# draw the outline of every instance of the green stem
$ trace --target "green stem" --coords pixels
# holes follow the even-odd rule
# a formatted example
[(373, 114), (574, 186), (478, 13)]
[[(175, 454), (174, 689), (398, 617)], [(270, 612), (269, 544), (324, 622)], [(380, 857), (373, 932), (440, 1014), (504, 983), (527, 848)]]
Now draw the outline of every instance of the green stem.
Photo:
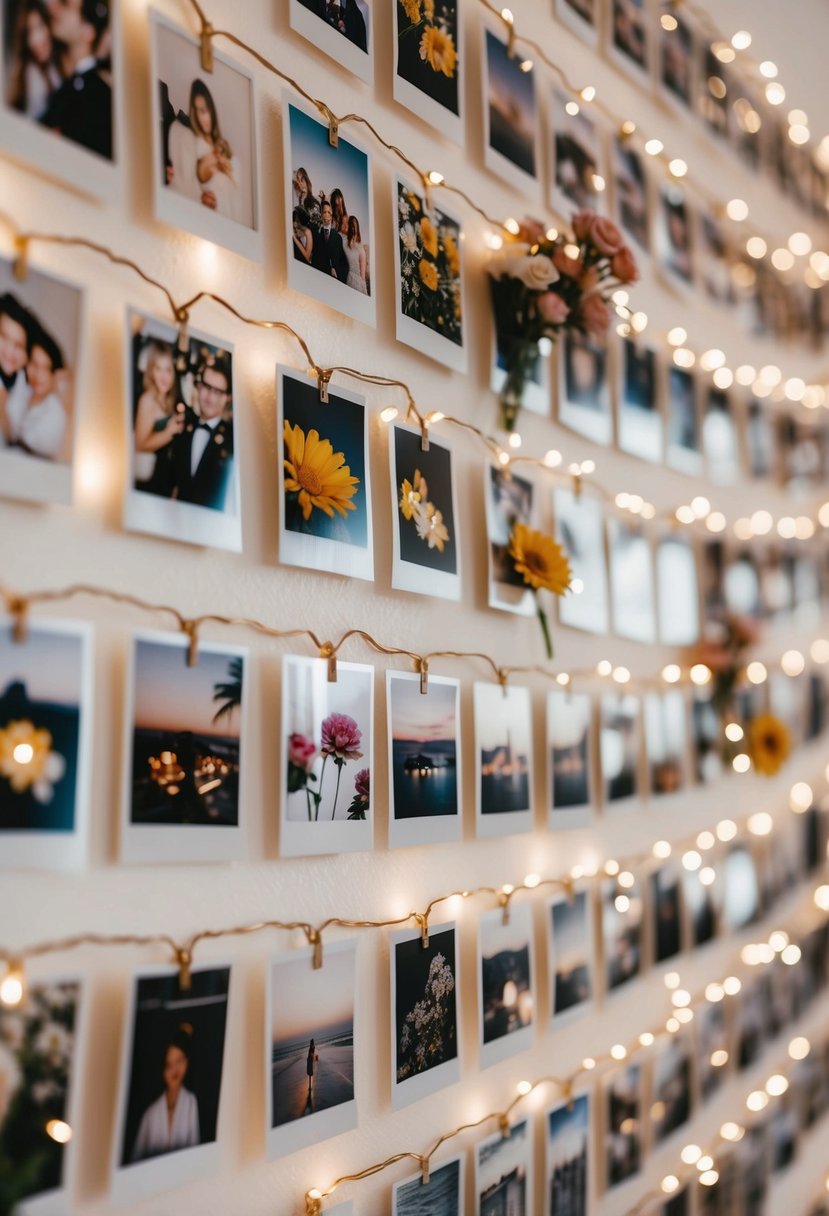
[(340, 760), (337, 760), (337, 781), (335, 791), (335, 795), (332, 812), (332, 822), (335, 817), (340, 784), (341, 775), (344, 762)]
[(553, 645), (547, 616), (539, 600), (537, 598), (537, 615), (542, 631), (545, 643), (547, 658), (553, 660)]
[(320, 777), (319, 790), (319, 794), (316, 807), (315, 820), (318, 820), (320, 806), (322, 799), (322, 792), (325, 769), (328, 757), (329, 756), (325, 755), (323, 761)]
[(311, 809), (310, 793), (306, 785), (305, 789), (308, 818), (309, 822), (313, 821)]

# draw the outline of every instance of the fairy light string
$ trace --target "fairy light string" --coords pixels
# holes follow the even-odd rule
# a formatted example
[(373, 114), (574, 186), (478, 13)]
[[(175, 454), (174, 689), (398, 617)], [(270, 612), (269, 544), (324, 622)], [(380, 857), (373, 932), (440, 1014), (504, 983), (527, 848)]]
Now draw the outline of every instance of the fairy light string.
[[(489, 1112), (476, 1120), (461, 1124), (438, 1137), (429, 1149), (421, 1153), (411, 1150), (397, 1153), (362, 1170), (341, 1175), (324, 1188), (312, 1187), (305, 1194), (305, 1216), (321, 1216), (323, 1201), (345, 1184), (362, 1181), (383, 1172), (403, 1160), (412, 1160), (420, 1167), (423, 1184), (429, 1183), (431, 1160), (445, 1144), (469, 1131), (476, 1130), (489, 1123), (496, 1123), (505, 1139), (509, 1138), (513, 1113), (517, 1108), (539, 1090), (551, 1086), (555, 1088), (564, 1102), (569, 1104), (573, 1101), (578, 1083), (588, 1076), (600, 1077), (621, 1064), (626, 1064), (652, 1047), (658, 1040), (673, 1037), (681, 1028), (679, 1021), (671, 1030), (662, 1022), (651, 1030), (642, 1032), (628, 1044), (615, 1044), (605, 1052), (584, 1058), (576, 1069), (564, 1077), (549, 1075), (518, 1083), (514, 1098), (502, 1109)], [(711, 1004), (710, 998), (703, 992), (683, 1006), (688, 1012), (686, 1022), (693, 1020), (693, 1015)], [(723, 994), (733, 999), (742, 989), (743, 981), (732, 972), (727, 978), (731, 981), (732, 992)], [(633, 1211), (637, 1211), (654, 1196), (648, 1193)], [(745, 979), (751, 972), (747, 967), (741, 971)], [(791, 1027), (797, 1029), (803, 1017)]]
[[(552, 449), (542, 457), (507, 450), (498, 440), (473, 424), (438, 410), (425, 412), (418, 407), (413, 391), (405, 381), (345, 365), (324, 366), (315, 360), (308, 341), (286, 321), (250, 317), (224, 297), (210, 290), (200, 290), (180, 303), (167, 285), (144, 270), (139, 263), (87, 238), (46, 232), (22, 230), (8, 214), (0, 211), (0, 222), (11, 234), (15, 250), (14, 273), (20, 281), (28, 274), (30, 246), (35, 243), (84, 249), (136, 274), (143, 282), (163, 294), (179, 332), (179, 344), (186, 342), (187, 328), (193, 309), (203, 302), (210, 302), (222, 308), (241, 323), (256, 328), (285, 334), (297, 344), (304, 356), (306, 373), (318, 380), (321, 401), (328, 402), (330, 382), (335, 373), (376, 387), (400, 390), (406, 402), (403, 420), (420, 428), (422, 449), (428, 451), (431, 431), (437, 426), (448, 425), (472, 437), (507, 474), (516, 466), (539, 469), (555, 483), (571, 487), (578, 497), (584, 484), (613, 512), (628, 515), (632, 512), (630, 505), (622, 506), (621, 502), (638, 502), (641, 496), (615, 493), (593, 478), (596, 462), (588, 460), (566, 462), (560, 451)], [(708, 515), (697, 516), (686, 507), (658, 510), (643, 499), (634, 513), (645, 522), (655, 521), (714, 533), (710, 520), (721, 521), (717, 531), (722, 532), (728, 525), (725, 515), (709, 506)], [(809, 523), (809, 535), (796, 538), (802, 541), (811, 539), (829, 525), (829, 503), (823, 503), (819, 508), (798, 518)]]

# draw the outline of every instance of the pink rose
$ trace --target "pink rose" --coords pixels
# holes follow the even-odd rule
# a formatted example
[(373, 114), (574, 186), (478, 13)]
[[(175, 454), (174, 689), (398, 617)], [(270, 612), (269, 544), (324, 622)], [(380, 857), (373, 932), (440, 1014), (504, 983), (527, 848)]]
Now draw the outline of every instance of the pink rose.
[(530, 245), (541, 244), (545, 239), (545, 228), (539, 221), (532, 219), (525, 219), (521, 222), (517, 239)]
[(598, 218), (595, 211), (588, 209), (584, 209), (575, 213), (572, 219), (572, 225), (574, 234), (577, 240), (581, 241), (586, 239), (590, 234), (594, 221)]
[(577, 278), (583, 269), (583, 262), (581, 257), (575, 258), (571, 257), (564, 251), (564, 247), (558, 245), (553, 255), (553, 263), (559, 272), (572, 278)]
[(611, 259), (611, 271), (621, 283), (632, 284), (639, 280), (639, 272), (635, 259), (631, 251), (627, 246), (623, 246)]
[(321, 729), (321, 755), (326, 756), (334, 756), (338, 761), (355, 760), (361, 758), (363, 754), (359, 749), (361, 745), (361, 732), (355, 720), (348, 715), (334, 712), (324, 719)]
[(548, 291), (539, 295), (536, 303), (538, 311), (543, 320), (549, 324), (556, 325), (563, 324), (571, 310), (560, 295), (553, 291)]
[(288, 740), (288, 756), (290, 763), (306, 771), (310, 770), (316, 751), (315, 743), (300, 733), (292, 733)]
[(624, 246), (624, 240), (618, 227), (609, 219), (596, 215), (593, 220), (588, 237), (598, 252), (607, 256), (612, 256), (618, 253)]
[(594, 338), (602, 338), (610, 323), (610, 312), (606, 303), (599, 295), (594, 294), (585, 298), (582, 302), (579, 309), (579, 319), (587, 335)]

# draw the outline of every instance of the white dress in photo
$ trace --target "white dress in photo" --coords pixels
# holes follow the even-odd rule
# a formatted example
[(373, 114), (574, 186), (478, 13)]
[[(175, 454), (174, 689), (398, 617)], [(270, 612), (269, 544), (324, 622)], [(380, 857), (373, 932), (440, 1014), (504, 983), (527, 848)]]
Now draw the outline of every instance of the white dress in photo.
[[(53, 460), (58, 458), (63, 446), (67, 423), (66, 412), (63, 403), (57, 393), (50, 393), (38, 404), (30, 407), (31, 389), (21, 370), (8, 393), (5, 409), (12, 445), (20, 444), (33, 455)], [(0, 448), (6, 445), (0, 431)]]
[(196, 136), (192, 130), (182, 122), (176, 121), (170, 125), (168, 149), (172, 170), (172, 178), (170, 185), (173, 190), (197, 203), (201, 203), (203, 193), (210, 190), (216, 197), (216, 214), (235, 220), (239, 218), (238, 164), (235, 157), (231, 158), (232, 176), (218, 171), (206, 182), (200, 182), (197, 173), (197, 164), (200, 159), (212, 152), (212, 146), (201, 136)]
[[(216, 170), (206, 182), (199, 182), (200, 191), (210, 191), (216, 196), (216, 213), (232, 220), (239, 221), (239, 192), (237, 184), (238, 170), (237, 158), (231, 157), (231, 174)], [(212, 154), (213, 148), (203, 137), (199, 136), (195, 138), (195, 158), (197, 163), (204, 157)]]
[(356, 290), (362, 294), (367, 294), (367, 287), (365, 279), (360, 272), (360, 256), (364, 248), (361, 244), (351, 246), (344, 240), (343, 245), (349, 267), (349, 271), (346, 283), (347, 286)]
[(196, 1096), (191, 1091), (181, 1087), (173, 1114), (172, 1124), (168, 1119), (166, 1091), (144, 1111), (130, 1159), (135, 1162), (166, 1152), (198, 1146), (200, 1142), (198, 1103)]

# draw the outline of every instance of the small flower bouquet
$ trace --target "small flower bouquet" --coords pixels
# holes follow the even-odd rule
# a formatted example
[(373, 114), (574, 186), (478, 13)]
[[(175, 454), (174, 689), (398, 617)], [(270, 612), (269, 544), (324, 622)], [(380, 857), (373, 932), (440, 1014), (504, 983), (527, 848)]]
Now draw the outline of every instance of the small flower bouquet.
[(608, 301), (615, 288), (636, 282), (639, 276), (636, 261), (615, 223), (590, 210), (577, 211), (572, 220), (573, 238), (558, 233), (552, 240), (537, 221), (525, 221), (513, 239), (509, 238), (491, 258), (488, 267), (498, 348), (506, 375), (501, 395), (501, 423), (508, 432), (514, 429), (524, 390), (534, 371), (544, 341), (553, 343), (561, 330), (575, 330), (599, 340), (610, 325), (611, 313)]
[(539, 591), (543, 589), (557, 596), (563, 596), (570, 587), (571, 573), (568, 559), (560, 545), (552, 538), (517, 521), (510, 536), (509, 553), (515, 572), (535, 595), (538, 619), (541, 627), (548, 659), (553, 659), (553, 645), (547, 615), (539, 597)]

